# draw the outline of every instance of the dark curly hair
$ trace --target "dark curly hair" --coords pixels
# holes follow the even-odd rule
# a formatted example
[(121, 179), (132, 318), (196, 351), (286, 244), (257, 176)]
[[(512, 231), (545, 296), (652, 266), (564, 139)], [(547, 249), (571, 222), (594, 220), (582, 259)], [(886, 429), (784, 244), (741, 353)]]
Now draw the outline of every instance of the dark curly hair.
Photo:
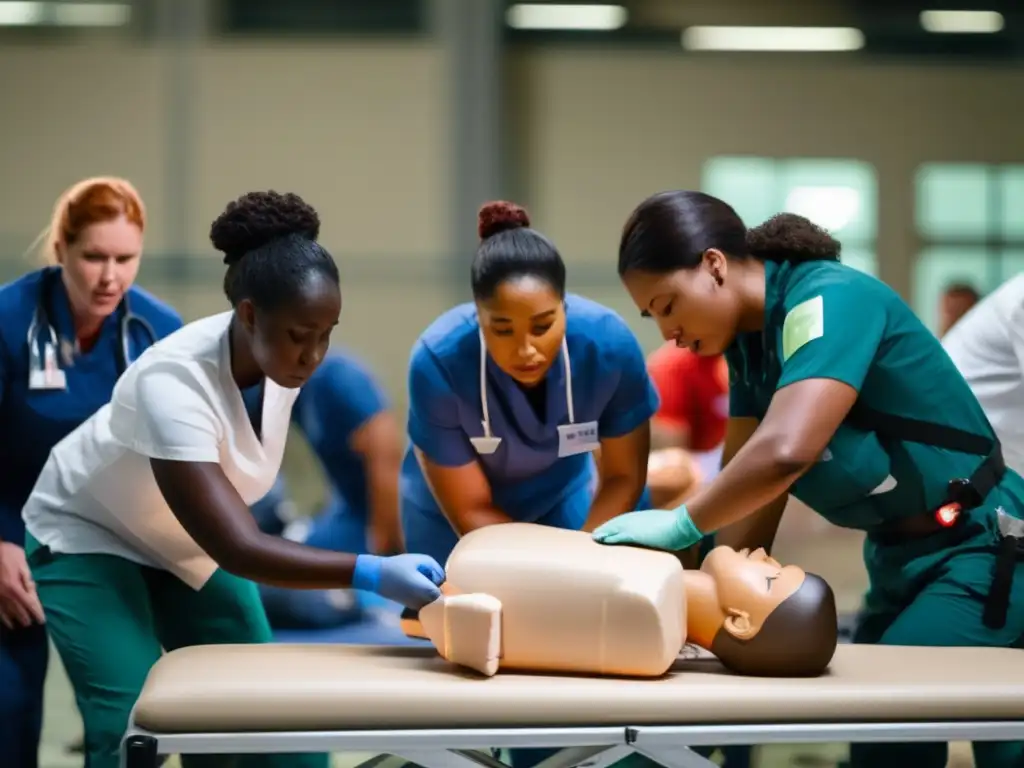
[(498, 287), (506, 281), (528, 276), (537, 278), (549, 284), (561, 298), (565, 295), (566, 271), (563, 259), (552, 242), (539, 232), (531, 228), (530, 216), (521, 206), (505, 201), (492, 201), (482, 206), (478, 213), (478, 232), (480, 243), (471, 266), (471, 285), (474, 299), (486, 301), (491, 298)]
[(697, 191), (667, 191), (650, 196), (634, 210), (623, 229), (619, 249), (618, 271), (621, 277), (632, 270), (654, 273), (664, 273), (698, 267), (705, 251), (714, 247), (731, 258), (794, 262), (820, 260), (839, 260), (842, 245), (825, 230), (804, 217), (790, 213), (777, 214), (761, 225), (748, 230), (735, 210), (722, 200)]
[(231, 202), (211, 226), (210, 239), (215, 248), (224, 254), (223, 261), (228, 265), (223, 284), (224, 293), (234, 308), (243, 300), (248, 299), (261, 309), (271, 311), (299, 296), (308, 281), (318, 276), (339, 284), (338, 269), (331, 254), (317, 242), (321, 223), (316, 210), (295, 193), (249, 192)]

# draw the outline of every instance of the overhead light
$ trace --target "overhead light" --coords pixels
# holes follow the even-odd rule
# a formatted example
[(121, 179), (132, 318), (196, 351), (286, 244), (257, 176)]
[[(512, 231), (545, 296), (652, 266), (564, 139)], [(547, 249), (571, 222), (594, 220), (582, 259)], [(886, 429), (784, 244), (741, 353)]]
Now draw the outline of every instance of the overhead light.
[(785, 210), (804, 216), (830, 232), (837, 233), (854, 222), (860, 212), (861, 198), (860, 191), (852, 187), (838, 186), (801, 186), (793, 188), (788, 194), (785, 203)]
[(922, 28), (926, 31), (932, 33), (995, 33), (1001, 31), (1004, 27), (1004, 17), (997, 11), (958, 11), (928, 10), (922, 12), (919, 17)]
[(128, 23), (130, 19), (131, 11), (129, 4), (101, 3), (54, 3), (52, 12), (54, 24), (65, 26), (82, 26), (99, 27), (122, 26)]
[(45, 19), (45, 11), (44, 4), (39, 2), (0, 2), (0, 26), (32, 26), (44, 23)]
[(696, 26), (685, 29), (682, 34), (682, 46), (688, 50), (699, 51), (847, 51), (858, 50), (864, 46), (864, 35), (859, 29), (843, 27), (784, 27)]
[(626, 7), (614, 5), (536, 4), (526, 3), (511, 5), (506, 12), (506, 21), (509, 26), (518, 29), (543, 30), (574, 30), (605, 31), (619, 29), (625, 25), (628, 17)]
[(38, 2), (8, 2), (0, 0), (0, 26), (46, 26), (50, 25), (74, 27), (106, 27), (123, 26), (129, 22), (132, 8), (125, 3)]

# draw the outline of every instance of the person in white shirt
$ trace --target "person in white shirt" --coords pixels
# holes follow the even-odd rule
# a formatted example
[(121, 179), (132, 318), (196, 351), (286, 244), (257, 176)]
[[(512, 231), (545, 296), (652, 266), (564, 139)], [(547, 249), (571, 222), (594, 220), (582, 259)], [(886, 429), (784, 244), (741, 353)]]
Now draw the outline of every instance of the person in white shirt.
[[(416, 609), (437, 598), (444, 575), (439, 563), (423, 555), (360, 556), (312, 548), (261, 532), (248, 508), (268, 491), (280, 469), (294, 399), (323, 358), (341, 309), (338, 269), (328, 251), (317, 243), (320, 223), (316, 211), (294, 194), (250, 193), (231, 203), (211, 227), (211, 239), (228, 265), (223, 287), (233, 310), (188, 324), (143, 353), (119, 379), (110, 402), (55, 446), (24, 508), (27, 557), (54, 641), (71, 681), (84, 722), (86, 763), (91, 768), (117, 768), (120, 739), (149, 669), (163, 651), (196, 644), (270, 642), (271, 634), (254, 581), (292, 588), (328, 589), (350, 587), (372, 591)], [(238, 765), (328, 766), (327, 755), (241, 757)], [(262, 405), (250, 419), (242, 396), (254, 388)]]
[(1002, 444), (1006, 465), (1020, 474), (1024, 474), (1024, 272), (1010, 279), (966, 313), (942, 339), (943, 345), (976, 396)]

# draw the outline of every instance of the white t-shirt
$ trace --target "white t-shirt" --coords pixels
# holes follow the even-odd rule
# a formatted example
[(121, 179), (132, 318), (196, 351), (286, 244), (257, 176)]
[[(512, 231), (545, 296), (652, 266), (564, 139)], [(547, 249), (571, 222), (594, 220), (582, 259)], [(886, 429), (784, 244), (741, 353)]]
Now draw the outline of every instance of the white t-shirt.
[(245, 503), (254, 504), (270, 489), (280, 468), (293, 404), (300, 390), (282, 388), (268, 379), (264, 389), (262, 423), (263, 443), (256, 435), (231, 372), (228, 335), (232, 315), (231, 311), (193, 322), (146, 350), (127, 370), (114, 389), (111, 401), (55, 446), (22, 513), (29, 533), (56, 553), (105, 553), (171, 572), (196, 589), (200, 589), (218, 567), (177, 521), (158, 489), (149, 458), (218, 463)]
[(1009, 280), (980, 302), (958, 321), (942, 340), (943, 345), (978, 399), (1000, 440), (1007, 466), (1024, 475), (1024, 273)]

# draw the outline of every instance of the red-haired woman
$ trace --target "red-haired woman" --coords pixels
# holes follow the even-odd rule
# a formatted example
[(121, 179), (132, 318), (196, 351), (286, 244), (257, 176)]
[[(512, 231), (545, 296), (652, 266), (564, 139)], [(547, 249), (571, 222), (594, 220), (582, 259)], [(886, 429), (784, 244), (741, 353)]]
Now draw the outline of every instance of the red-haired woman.
[(12, 768), (37, 767), (48, 649), (43, 612), (25, 559), (22, 509), (53, 446), (109, 401), (115, 383), (128, 364), (152, 343), (180, 328), (183, 322), (175, 310), (134, 285), (139, 268), (146, 222), (144, 203), (129, 181), (103, 177), (83, 180), (60, 195), (44, 240), (47, 265), (0, 287), (0, 467), (0, 652), (0, 765)]

